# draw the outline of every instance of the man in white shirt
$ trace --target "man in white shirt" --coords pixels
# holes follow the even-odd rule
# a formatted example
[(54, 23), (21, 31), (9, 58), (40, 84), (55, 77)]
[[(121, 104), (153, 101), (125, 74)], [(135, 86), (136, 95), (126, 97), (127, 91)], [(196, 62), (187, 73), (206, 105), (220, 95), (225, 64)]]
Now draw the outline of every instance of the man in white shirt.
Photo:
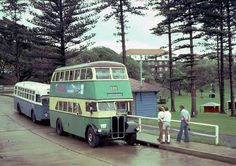
[(172, 115), (171, 114), (168, 110), (168, 107), (165, 107), (164, 115), (163, 124), (163, 134), (164, 132), (162, 140), (163, 144), (165, 142), (169, 144), (170, 142), (170, 129), (171, 119)]
[(184, 135), (185, 137), (184, 141), (187, 142), (189, 142), (189, 134), (188, 127), (190, 120), (190, 116), (189, 112), (185, 109), (184, 110), (184, 106), (182, 105), (178, 106), (180, 107), (180, 118), (181, 120), (180, 129), (177, 136), (177, 141), (180, 142), (182, 138), (183, 131), (184, 131)]

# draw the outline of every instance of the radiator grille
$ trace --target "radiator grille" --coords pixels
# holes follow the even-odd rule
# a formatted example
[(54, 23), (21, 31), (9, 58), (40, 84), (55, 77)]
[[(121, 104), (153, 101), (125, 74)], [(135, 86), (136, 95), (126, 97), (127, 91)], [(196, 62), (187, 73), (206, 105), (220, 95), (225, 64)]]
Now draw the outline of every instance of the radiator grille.
[(111, 134), (112, 132), (112, 138), (124, 138), (125, 134), (125, 117), (123, 116), (115, 116), (113, 117), (112, 118), (111, 123), (112, 129)]

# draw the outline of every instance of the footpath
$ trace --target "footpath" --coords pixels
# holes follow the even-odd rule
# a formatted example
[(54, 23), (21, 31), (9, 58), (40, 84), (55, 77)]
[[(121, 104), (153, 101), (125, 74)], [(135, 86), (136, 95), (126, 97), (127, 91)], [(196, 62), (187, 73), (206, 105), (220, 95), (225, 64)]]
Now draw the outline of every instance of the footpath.
[(223, 146), (205, 144), (193, 142), (186, 143), (184, 142), (179, 143), (172, 139), (172, 142), (169, 144), (160, 144), (157, 140), (157, 136), (145, 133), (139, 133), (137, 137), (139, 143), (144, 145), (156, 147), (160, 149), (176, 152), (195, 156), (219, 161), (228, 163), (236, 165), (236, 149), (231, 148)]

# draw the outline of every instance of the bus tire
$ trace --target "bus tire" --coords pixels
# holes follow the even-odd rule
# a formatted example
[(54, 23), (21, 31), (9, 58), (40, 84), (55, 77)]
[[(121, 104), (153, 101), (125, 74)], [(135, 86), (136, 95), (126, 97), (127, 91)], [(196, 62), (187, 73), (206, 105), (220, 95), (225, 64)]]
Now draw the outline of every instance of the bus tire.
[(133, 133), (129, 134), (125, 136), (125, 140), (128, 145), (134, 145), (136, 142), (136, 133)]
[(63, 125), (60, 119), (57, 119), (56, 124), (56, 133), (61, 136), (64, 134)]
[(100, 141), (100, 137), (96, 135), (92, 127), (89, 127), (87, 133), (87, 141), (89, 145), (89, 146), (94, 148), (98, 146)]
[(20, 116), (22, 114), (21, 110), (20, 105), (21, 104), (17, 103), (17, 111), (19, 114)]
[(31, 115), (32, 122), (35, 123), (37, 122), (35, 112), (36, 111), (32, 110)]

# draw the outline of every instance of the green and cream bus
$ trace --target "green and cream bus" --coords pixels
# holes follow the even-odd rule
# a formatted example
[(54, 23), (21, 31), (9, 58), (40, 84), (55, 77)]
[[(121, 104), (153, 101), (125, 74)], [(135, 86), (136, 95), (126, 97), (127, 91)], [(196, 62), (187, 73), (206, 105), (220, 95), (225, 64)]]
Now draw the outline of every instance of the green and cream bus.
[(133, 99), (132, 96), (131, 88), (126, 68), (123, 64), (109, 61), (99, 61), (95, 62), (58, 68), (54, 72), (51, 80), (50, 95), (50, 121), (51, 127), (56, 128), (57, 135), (61, 135), (65, 132), (84, 138), (92, 148), (98, 146), (101, 139), (108, 139), (112, 140), (119, 139), (124, 139), (129, 144), (134, 144), (136, 140), (136, 134), (139, 129), (136, 123), (128, 121), (126, 116), (131, 107), (131, 103)]

